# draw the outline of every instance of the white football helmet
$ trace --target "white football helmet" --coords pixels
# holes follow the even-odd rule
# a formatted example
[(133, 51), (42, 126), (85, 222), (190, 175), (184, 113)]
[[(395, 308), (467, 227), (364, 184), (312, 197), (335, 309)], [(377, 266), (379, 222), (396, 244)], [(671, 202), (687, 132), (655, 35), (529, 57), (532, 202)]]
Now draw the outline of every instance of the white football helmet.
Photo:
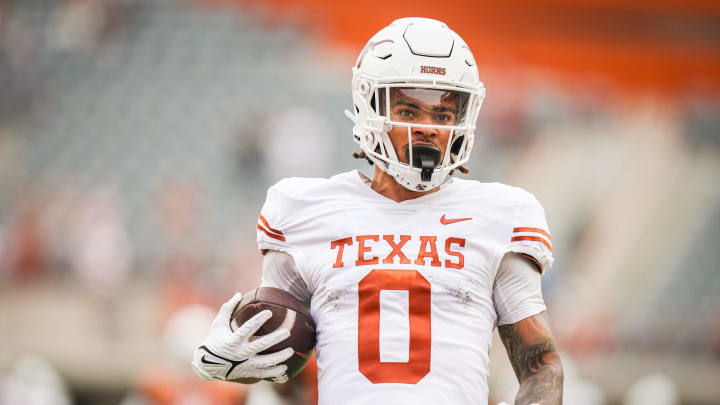
[[(475, 125), (485, 94), (472, 53), (462, 38), (440, 21), (424, 18), (401, 18), (376, 33), (363, 48), (353, 69), (352, 88), (354, 112), (346, 111), (346, 115), (354, 122), (353, 137), (368, 158), (382, 170), (394, 177), (398, 183), (413, 191), (429, 190), (448, 181), (453, 170), (467, 162), (473, 146)], [(436, 147), (436, 155), (423, 156), (424, 150), (413, 145), (413, 131), (419, 128), (450, 131), (444, 157)], [(388, 132), (397, 127), (407, 127), (408, 145), (405, 152), (408, 163), (399, 161)], [(391, 111), (397, 103), (414, 106), (420, 114), (434, 117), (423, 122), (403, 119), (407, 115), (415, 115), (407, 111), (399, 115)], [(450, 104), (453, 108), (441, 107), (452, 111), (449, 115), (435, 119), (439, 103)]]

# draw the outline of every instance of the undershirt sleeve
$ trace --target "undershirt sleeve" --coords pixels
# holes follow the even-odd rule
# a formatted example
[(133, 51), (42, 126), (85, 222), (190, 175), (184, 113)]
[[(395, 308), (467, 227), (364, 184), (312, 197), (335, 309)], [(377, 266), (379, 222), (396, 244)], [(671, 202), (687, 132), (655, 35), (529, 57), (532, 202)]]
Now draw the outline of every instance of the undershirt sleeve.
[(267, 250), (263, 256), (262, 275), (260, 287), (273, 287), (281, 289), (288, 292), (308, 306), (310, 305), (311, 293), (301, 275), (293, 257), (290, 254), (276, 250)]
[(508, 253), (503, 257), (496, 276), (493, 291), (493, 299), (497, 316), (497, 325), (514, 324), (521, 320), (545, 311), (546, 307), (542, 296), (541, 283), (541, 276), (536, 265), (529, 259), (518, 253)]

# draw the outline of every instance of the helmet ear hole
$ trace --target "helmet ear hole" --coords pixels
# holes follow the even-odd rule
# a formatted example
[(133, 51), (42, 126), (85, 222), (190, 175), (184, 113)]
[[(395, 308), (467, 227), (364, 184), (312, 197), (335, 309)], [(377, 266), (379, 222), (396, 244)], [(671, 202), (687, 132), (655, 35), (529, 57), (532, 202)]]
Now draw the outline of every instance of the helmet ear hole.
[(371, 89), (370, 83), (366, 80), (365, 79), (361, 79), (358, 84), (358, 90), (362, 95), (366, 96), (370, 93)]
[(462, 135), (454, 140), (452, 144), (450, 149), (450, 153), (457, 156), (460, 152), (464, 139), (464, 135)]

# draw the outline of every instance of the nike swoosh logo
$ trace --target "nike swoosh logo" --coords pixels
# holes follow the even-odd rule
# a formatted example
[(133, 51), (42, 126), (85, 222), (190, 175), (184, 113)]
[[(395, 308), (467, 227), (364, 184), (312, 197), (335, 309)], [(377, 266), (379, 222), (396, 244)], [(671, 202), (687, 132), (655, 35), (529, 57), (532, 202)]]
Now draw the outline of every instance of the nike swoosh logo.
[(446, 219), (445, 215), (443, 215), (440, 220), (441, 224), (446, 225), (458, 222), (470, 220), (473, 218), (462, 218), (450, 219)]
[[(205, 345), (199, 346), (199, 348), (218, 358), (228, 362), (230, 366), (224, 378), (228, 378), (234, 369), (234, 368), (248, 360), (248, 359), (243, 360), (239, 361), (231, 360), (218, 355), (209, 350)], [(226, 365), (222, 363), (213, 362), (205, 358), (205, 354), (204, 353), (200, 361), (205, 364), (218, 365)]]
[(208, 360), (207, 360), (205, 355), (203, 355), (201, 359), (201, 362), (205, 364), (216, 365), (223, 365), (223, 363), (219, 363)]

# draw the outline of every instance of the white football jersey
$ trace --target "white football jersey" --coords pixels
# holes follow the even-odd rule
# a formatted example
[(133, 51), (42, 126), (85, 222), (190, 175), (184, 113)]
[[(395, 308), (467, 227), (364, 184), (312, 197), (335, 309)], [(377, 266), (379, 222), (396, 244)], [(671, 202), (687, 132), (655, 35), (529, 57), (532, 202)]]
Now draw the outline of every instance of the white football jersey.
[(542, 208), (533, 195), (521, 189), (500, 184), (454, 179), (435, 192), (410, 200), (396, 203), (369, 188), (369, 180), (356, 170), (325, 179), (292, 178), (283, 180), (270, 188), (257, 225), (258, 248), (282, 251), (292, 255), (311, 300), (311, 312), (317, 327), (317, 359), (319, 374), (319, 405), (386, 404), (487, 404), (488, 394), (489, 353), (494, 329), (499, 318), (519, 320), (545, 310), (542, 300), (500, 311), (492, 302), (495, 277), (501, 258), (508, 252), (519, 252), (530, 256), (544, 272), (552, 266), (551, 239)]

